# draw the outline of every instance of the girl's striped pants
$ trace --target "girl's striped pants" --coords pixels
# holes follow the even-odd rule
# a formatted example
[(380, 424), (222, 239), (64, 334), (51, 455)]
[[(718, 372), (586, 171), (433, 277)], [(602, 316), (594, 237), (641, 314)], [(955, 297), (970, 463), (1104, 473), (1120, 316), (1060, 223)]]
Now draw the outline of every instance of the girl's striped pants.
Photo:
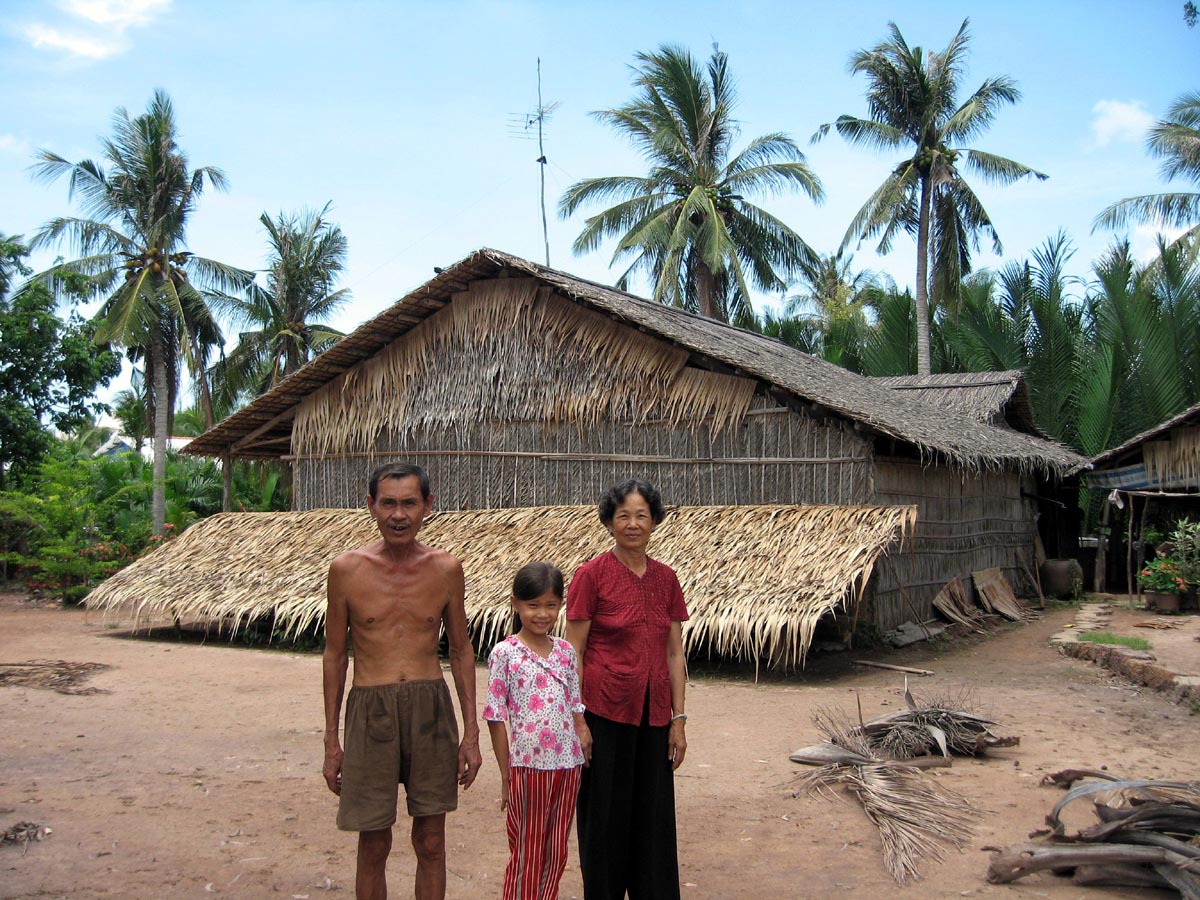
[(543, 770), (513, 766), (510, 770), (507, 818), (507, 834), (511, 856), (505, 872), (502, 900), (557, 900), (559, 883), (567, 861), (569, 831), (573, 820), (582, 768)]

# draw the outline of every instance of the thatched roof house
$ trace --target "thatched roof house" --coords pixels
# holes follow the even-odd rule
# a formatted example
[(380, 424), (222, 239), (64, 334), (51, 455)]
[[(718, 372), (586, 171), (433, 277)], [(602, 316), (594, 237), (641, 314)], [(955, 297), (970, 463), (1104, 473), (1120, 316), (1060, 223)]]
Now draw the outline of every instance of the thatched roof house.
[[(269, 392), (192, 442), (187, 453), (231, 457), (285, 459), (293, 464), (297, 510), (361, 508), (367, 472), (381, 461), (410, 458), (429, 468), (442, 511), (589, 505), (607, 485), (635, 473), (656, 483), (670, 504), (718, 509), (730, 518), (713, 519), (733, 554), (755, 558), (763, 579), (778, 581), (778, 602), (803, 613), (804, 626), (766, 605), (770, 590), (749, 593), (762, 612), (741, 620), (692, 618), (688, 645), (755, 656), (764, 650), (758, 625), (774, 628), (781, 646), (810, 635), (813, 617), (853, 597), (887, 542), (904, 530), (876, 509), (917, 510), (910, 551), (890, 553), (871, 580), (863, 613), (883, 628), (930, 615), (932, 596), (952, 576), (994, 566), (1021, 578), (1033, 553), (1039, 492), (1083, 460), (1037, 433), (1028, 414), (1022, 381), (1008, 373), (926, 384), (869, 380), (767, 338), (493, 251), (484, 249), (445, 269)], [(764, 521), (792, 530), (778, 541), (798, 558), (832, 559), (833, 547), (856, 547), (854, 576), (838, 565), (836, 584), (824, 584), (820, 603), (810, 603), (777, 557), (749, 552)], [(755, 566), (737, 566), (738, 580), (727, 584), (691, 576), (703, 567), (699, 528), (669, 554), (657, 537), (653, 550), (693, 585), (692, 608), (742, 610), (735, 597)], [(532, 547), (515, 539), (511, 557), (492, 559), (504, 575), (531, 557)], [(575, 557), (574, 534), (546, 547), (546, 555), (564, 562)], [(95, 599), (115, 604), (136, 597), (135, 587), (117, 584)], [(863, 519), (883, 523), (868, 541), (856, 536), (846, 523)], [(193, 581), (204, 565), (230, 568), (228, 556), (209, 556), (191, 568)], [(313, 554), (334, 550), (315, 532), (308, 540)], [(828, 506), (844, 508), (841, 515), (812, 530)], [(239, 583), (224, 586), (249, 604), (253, 592)], [(777, 509), (743, 517), (737, 507)], [(193, 588), (177, 585), (181, 599)]]
[(1166, 492), (1200, 493), (1200, 403), (1166, 421), (1093, 458), (1086, 476), (1088, 484), (1092, 488)]

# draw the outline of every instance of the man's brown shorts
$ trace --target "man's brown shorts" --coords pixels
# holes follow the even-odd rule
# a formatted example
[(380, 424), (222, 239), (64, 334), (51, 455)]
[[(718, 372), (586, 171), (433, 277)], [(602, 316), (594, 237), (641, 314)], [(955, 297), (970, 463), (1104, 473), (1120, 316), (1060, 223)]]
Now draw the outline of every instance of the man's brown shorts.
[(344, 756), (337, 828), (349, 831), (366, 831), (391, 827), (397, 817), (397, 784), (405, 784), (408, 814), (413, 817), (434, 815), (452, 811), (457, 808), (457, 780), (458, 730), (450, 693), (444, 680), (436, 679), (366, 687), (352, 687), (347, 697), (344, 736)]

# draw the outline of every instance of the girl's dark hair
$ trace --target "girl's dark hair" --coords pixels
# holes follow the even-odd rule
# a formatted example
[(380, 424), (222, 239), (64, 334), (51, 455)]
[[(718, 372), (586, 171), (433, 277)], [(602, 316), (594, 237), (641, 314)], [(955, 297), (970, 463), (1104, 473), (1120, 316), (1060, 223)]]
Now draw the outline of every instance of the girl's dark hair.
[(647, 502), (655, 526), (660, 524), (665, 517), (665, 510), (659, 491), (651, 484), (641, 479), (628, 479), (611, 487), (599, 500), (598, 509), (600, 521), (606, 526), (612, 525), (617, 507), (632, 493), (637, 493)]
[(564, 596), (564, 580), (561, 571), (549, 562), (530, 562), (519, 570), (514, 578), (512, 592), (514, 598), (518, 601), (531, 601), (549, 591), (553, 592), (561, 600)]

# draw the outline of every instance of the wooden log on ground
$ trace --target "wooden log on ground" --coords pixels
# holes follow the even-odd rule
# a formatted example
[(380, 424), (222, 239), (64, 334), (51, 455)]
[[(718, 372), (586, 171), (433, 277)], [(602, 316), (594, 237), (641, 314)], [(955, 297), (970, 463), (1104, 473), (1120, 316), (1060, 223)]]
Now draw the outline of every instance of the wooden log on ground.
[(1075, 782), (1088, 777), (1093, 777), (1110, 781), (1118, 781), (1124, 779), (1109, 772), (1095, 769), (1065, 769), (1058, 772), (1048, 774), (1041, 779), (1042, 786), (1057, 786), (1065, 789), (1071, 787)]
[(1118, 886), (1163, 888), (1170, 887), (1169, 883), (1153, 869), (1142, 866), (1123, 864), (1106, 864), (1104, 865), (1085, 865), (1077, 867), (1072, 878), (1072, 883), (1082, 886)]
[(852, 660), (853, 664), (856, 665), (925, 676), (931, 676), (935, 674), (933, 671), (889, 664), (866, 660)]
[[(1200, 900), (1200, 875), (1194, 875), (1184, 869), (1192, 862), (1186, 858), (1163, 848), (1115, 844), (1046, 844), (1025, 843), (1013, 845), (998, 852), (990, 862), (986, 877), (990, 884), (1007, 884), (1039, 871), (1050, 870), (1073, 870), (1080, 866), (1099, 865), (1151, 865), (1183, 894), (1184, 900)], [(1171, 867), (1176, 877), (1168, 876), (1160, 866)]]

